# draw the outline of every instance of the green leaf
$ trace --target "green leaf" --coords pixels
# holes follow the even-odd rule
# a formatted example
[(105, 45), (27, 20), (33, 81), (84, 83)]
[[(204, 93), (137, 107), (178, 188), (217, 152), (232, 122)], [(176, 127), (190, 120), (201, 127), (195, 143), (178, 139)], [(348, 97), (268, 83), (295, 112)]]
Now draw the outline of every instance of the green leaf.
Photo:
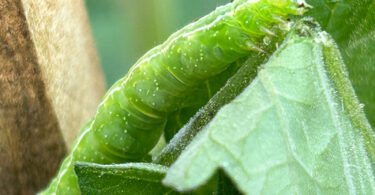
[(148, 163), (132, 163), (112, 165), (101, 165), (93, 163), (86, 163), (80, 162), (75, 164), (75, 171), (78, 177), (79, 186), (82, 194), (177, 194), (173, 190), (169, 189), (161, 184), (161, 180), (165, 175), (167, 168), (165, 166)]
[(331, 34), (336, 41), (342, 54), (343, 59), (347, 66), (349, 73), (349, 77), (357, 94), (360, 101), (365, 105), (364, 109), (371, 124), (375, 128), (375, 84), (374, 80), (375, 76), (375, 56), (373, 53), (375, 50), (375, 1), (371, 0), (308, 0), (308, 3), (315, 7), (306, 14), (311, 15), (320, 23), (324, 30)]
[(334, 42), (326, 33), (311, 31), (307, 28), (301, 28), (290, 36), (274, 54), (258, 74), (257, 78), (237, 97), (229, 104), (221, 108), (215, 117), (194, 139), (168, 171), (164, 183), (181, 191), (192, 190), (205, 183), (215, 173), (218, 168), (222, 168), (242, 193), (251, 194), (375, 194), (374, 166), (375, 158), (375, 137), (354, 94), (354, 92), (346, 75), (345, 68)]

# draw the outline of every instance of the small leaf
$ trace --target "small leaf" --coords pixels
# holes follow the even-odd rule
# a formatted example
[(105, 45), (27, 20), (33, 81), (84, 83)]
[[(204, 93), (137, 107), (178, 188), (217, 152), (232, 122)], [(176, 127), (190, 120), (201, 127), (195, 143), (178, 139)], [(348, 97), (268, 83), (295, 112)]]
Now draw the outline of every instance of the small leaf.
[(221, 167), (243, 193), (250, 194), (370, 194), (375, 194), (374, 164), (375, 156), (374, 152), (375, 142), (374, 134), (367, 121), (350, 85), (341, 58), (333, 40), (325, 32), (316, 32), (306, 27), (291, 35), (258, 74), (257, 78), (234, 100), (222, 108), (211, 122), (196, 136), (192, 142), (168, 171), (164, 183), (181, 191), (192, 190), (203, 184)]
[(165, 175), (167, 168), (165, 166), (148, 163), (132, 163), (112, 165), (101, 165), (93, 163), (87, 163), (79, 162), (75, 164), (75, 171), (78, 177), (79, 186), (82, 194), (177, 194), (177, 193), (161, 184), (161, 180)]

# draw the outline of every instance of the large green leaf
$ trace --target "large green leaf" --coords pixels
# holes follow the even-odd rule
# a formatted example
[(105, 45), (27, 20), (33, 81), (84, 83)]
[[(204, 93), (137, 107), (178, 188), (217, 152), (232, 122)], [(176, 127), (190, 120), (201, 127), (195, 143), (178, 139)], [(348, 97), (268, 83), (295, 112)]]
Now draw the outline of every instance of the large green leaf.
[(375, 49), (375, 0), (307, 0), (309, 4), (315, 6), (307, 14), (311, 15), (320, 23), (324, 30), (330, 33), (336, 41), (338, 45), (348, 69), (349, 75), (359, 99), (365, 106), (364, 108), (368, 118), (373, 127), (375, 126), (375, 84), (374, 80), (375, 76), (375, 57), (374, 53)]
[[(164, 183), (181, 191), (194, 189), (203, 184), (220, 168), (224, 170), (242, 192), (249, 194), (357, 194), (375, 194), (374, 166), (375, 158), (375, 137), (369, 125), (355, 96), (338, 51), (333, 41), (326, 33), (311, 31), (306, 27), (289, 36), (285, 43), (274, 54), (258, 74), (257, 78), (233, 101), (222, 108), (215, 117), (194, 139), (168, 171)], [(312, 33), (312, 35), (300, 35), (303, 33)]]
[(82, 194), (176, 194), (173, 190), (169, 189), (161, 184), (161, 180), (166, 173), (167, 167), (148, 163), (132, 163), (113, 165), (102, 165), (91, 163), (77, 163), (75, 166), (75, 170), (78, 177), (79, 186)]

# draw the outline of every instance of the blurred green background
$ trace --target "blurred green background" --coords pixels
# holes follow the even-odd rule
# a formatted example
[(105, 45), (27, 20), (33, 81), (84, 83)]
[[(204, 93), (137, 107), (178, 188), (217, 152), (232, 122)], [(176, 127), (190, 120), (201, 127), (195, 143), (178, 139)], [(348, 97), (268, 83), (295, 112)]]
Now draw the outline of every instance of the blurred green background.
[(86, 0), (86, 4), (94, 37), (107, 83), (108, 88), (117, 80), (124, 76), (130, 67), (146, 52), (153, 47), (161, 43), (167, 39), (169, 35), (194, 20), (211, 12), (218, 6), (228, 3), (231, 0)]

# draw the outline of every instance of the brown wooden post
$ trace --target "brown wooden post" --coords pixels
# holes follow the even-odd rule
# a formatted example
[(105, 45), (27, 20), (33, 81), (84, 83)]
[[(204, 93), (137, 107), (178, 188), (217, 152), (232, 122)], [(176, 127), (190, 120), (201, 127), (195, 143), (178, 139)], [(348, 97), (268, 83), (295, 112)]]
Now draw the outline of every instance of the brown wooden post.
[(89, 28), (87, 16), (82, 0), (66, 0), (62, 1), (48, 0), (0, 0), (0, 194), (33, 194), (45, 186), (56, 172), (60, 162), (83, 124), (93, 115), (105, 89), (103, 78), (98, 63), (97, 56)]

